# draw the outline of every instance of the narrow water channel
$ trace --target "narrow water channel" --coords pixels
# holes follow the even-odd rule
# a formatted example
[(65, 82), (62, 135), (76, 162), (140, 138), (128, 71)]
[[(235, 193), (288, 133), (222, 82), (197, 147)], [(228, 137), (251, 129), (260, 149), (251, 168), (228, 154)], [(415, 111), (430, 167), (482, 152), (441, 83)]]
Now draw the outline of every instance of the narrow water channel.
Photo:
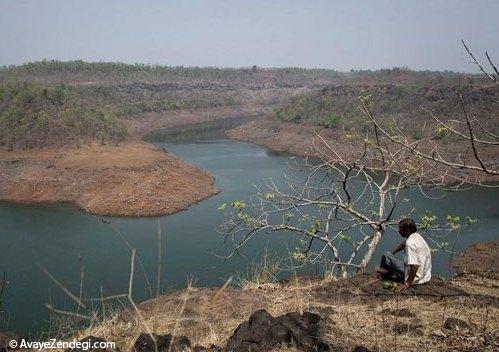
[[(216, 124), (191, 127), (188, 134), (185, 129), (156, 133), (149, 137), (149, 141), (176, 154), (185, 160), (211, 172), (215, 177), (221, 193), (189, 208), (186, 212), (159, 218), (109, 218), (110, 223), (103, 222), (100, 217), (83, 214), (69, 204), (43, 205), (27, 205), (0, 203), (0, 276), (5, 272), (8, 283), (4, 293), (1, 309), (6, 312), (0, 326), (0, 330), (12, 330), (34, 335), (48, 330), (46, 303), (50, 302), (58, 308), (72, 310), (75, 306), (39, 269), (37, 261), (73, 292), (78, 293), (81, 267), (84, 267), (84, 297), (100, 297), (102, 288), (104, 295), (125, 293), (128, 285), (130, 258), (129, 246), (136, 249), (149, 279), (152, 293), (156, 291), (157, 255), (157, 228), (159, 223), (162, 233), (163, 270), (161, 291), (185, 287), (189, 278), (194, 278), (197, 286), (214, 286), (222, 284), (229, 277), (247, 271), (250, 264), (257, 261), (265, 250), (272, 254), (285, 243), (292, 248), (293, 242), (278, 236), (271, 241), (263, 239), (249, 243), (241, 255), (226, 262), (215, 254), (224, 254), (223, 238), (215, 231), (223, 218), (217, 208), (219, 204), (249, 197), (254, 191), (252, 183), (261, 184), (270, 178), (282, 183), (284, 170), (293, 173), (287, 167), (291, 155), (273, 152), (252, 144), (225, 139)], [(415, 199), (413, 205), (419, 213), (428, 209), (441, 216), (449, 213), (479, 218), (479, 223), (470, 231), (462, 231), (455, 249), (463, 249), (472, 243), (497, 239), (499, 235), (499, 189), (474, 189), (469, 191), (453, 193), (435, 202), (422, 198)], [(135, 297), (138, 301), (150, 297), (150, 290), (140, 267), (136, 265)], [(434, 274), (451, 275), (447, 255), (439, 254), (435, 257)], [(393, 246), (400, 239), (396, 233), (388, 233), (378, 253)]]

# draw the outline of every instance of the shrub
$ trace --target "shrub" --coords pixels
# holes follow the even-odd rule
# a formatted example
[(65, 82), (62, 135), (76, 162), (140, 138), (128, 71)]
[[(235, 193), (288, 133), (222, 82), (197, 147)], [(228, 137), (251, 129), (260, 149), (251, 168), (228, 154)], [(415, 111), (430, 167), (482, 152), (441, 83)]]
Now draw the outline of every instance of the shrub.
[(341, 116), (337, 115), (328, 115), (330, 116), (323, 117), (320, 122), (319, 124), (324, 127), (329, 128), (335, 128), (339, 126), (342, 120)]

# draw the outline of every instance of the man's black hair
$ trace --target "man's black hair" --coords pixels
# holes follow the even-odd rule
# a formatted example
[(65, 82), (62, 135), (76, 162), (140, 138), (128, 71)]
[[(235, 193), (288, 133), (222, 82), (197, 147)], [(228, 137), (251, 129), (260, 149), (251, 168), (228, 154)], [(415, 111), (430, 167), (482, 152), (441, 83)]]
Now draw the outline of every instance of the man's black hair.
[(415, 222), (412, 218), (405, 218), (401, 220), (400, 220), (398, 224), (399, 226), (399, 230), (400, 230), (409, 235), (416, 232), (417, 230), (417, 228)]

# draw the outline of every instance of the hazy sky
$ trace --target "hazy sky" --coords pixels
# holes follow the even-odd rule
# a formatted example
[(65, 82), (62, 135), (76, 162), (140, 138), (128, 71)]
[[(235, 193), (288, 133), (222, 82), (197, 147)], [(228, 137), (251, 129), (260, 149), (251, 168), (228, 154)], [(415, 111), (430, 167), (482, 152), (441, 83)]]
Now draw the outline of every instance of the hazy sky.
[(328, 0), (289, 1), (235, 0), (231, 1), (207, 0), (149, 0), (101, 0), (97, 1), (47, 0), (0, 0), (0, 64), (15, 64), (44, 59), (137, 62), (193, 66), (228, 66), (235, 67), (255, 65), (270, 67), (298, 66), (332, 68), (340, 70), (385, 68), (396, 66), (407, 66), (414, 69), (448, 70), (474, 72), (476, 68), (471, 65), (460, 43), (463, 37), (480, 56), (486, 50), (499, 61), (499, 0), (485, 1), (432, 1)]

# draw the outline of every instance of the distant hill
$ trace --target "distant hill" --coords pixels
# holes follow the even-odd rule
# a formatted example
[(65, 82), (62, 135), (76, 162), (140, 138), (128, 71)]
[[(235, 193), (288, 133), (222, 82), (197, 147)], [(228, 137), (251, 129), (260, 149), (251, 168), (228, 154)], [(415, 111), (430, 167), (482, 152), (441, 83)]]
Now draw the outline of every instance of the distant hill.
[(361, 94), (373, 94), (376, 108), (384, 114), (407, 114), (417, 110), (417, 104), (426, 100), (435, 101), (430, 105), (451, 114), (456, 111), (455, 103), (451, 98), (471, 87), (477, 106), (489, 106), (487, 99), (494, 99), (497, 104), (497, 96), (487, 88), (481, 76), (446, 72), (416, 71), (400, 68), (372, 71), (341, 72), (325, 69), (281, 68), (260, 68), (255, 66), (248, 68), (179, 67), (101, 62), (68, 61), (44, 61), (0, 68), (0, 147), (11, 149), (37, 148), (47, 146), (76, 145), (93, 141), (118, 141), (127, 137), (123, 118), (133, 118), (140, 113), (239, 105), (248, 103), (259, 104), (263, 106), (280, 104), (274, 111), (275, 117), (281, 120), (317, 124), (332, 127), (340, 122), (357, 126), (363, 122), (354, 119), (357, 97)]
[(0, 80), (7, 80), (11, 79), (36, 81), (44, 83), (77, 83), (84, 84), (107, 83), (152, 82), (182, 82), (199, 83), (214, 82), (230, 84), (234, 87), (266, 84), (283, 87), (291, 86), (337, 84), (373, 84), (392, 83), (396, 84), (423, 83), (455, 84), (459, 81), (465, 80), (483, 81), (483, 77), (476, 75), (464, 74), (447, 71), (443, 72), (433, 71), (413, 71), (406, 68), (398, 68), (375, 70), (353, 70), (349, 72), (341, 72), (330, 69), (308, 69), (292, 67), (286, 68), (262, 68), (255, 66), (244, 68), (192, 67), (118, 63), (112, 62), (85, 62), (80, 60), (63, 62), (54, 60), (46, 60), (17, 65), (0, 67)]

